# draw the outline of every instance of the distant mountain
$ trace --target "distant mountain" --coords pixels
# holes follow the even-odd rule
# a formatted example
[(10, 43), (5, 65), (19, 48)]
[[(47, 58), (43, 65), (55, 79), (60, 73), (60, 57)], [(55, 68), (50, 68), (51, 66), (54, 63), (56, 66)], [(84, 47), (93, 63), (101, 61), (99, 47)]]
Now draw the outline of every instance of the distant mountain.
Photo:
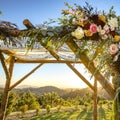
[[(12, 90), (15, 91), (18, 93), (30, 91), (35, 94), (40, 95), (44, 93), (55, 92), (57, 92), (61, 97), (66, 98), (70, 97), (73, 98), (77, 96), (83, 97), (85, 95), (83, 94), (89, 93), (93, 93), (93, 91), (89, 88), (84, 88), (80, 89), (74, 88), (69, 89), (71, 88), (65, 89), (58, 88), (54, 86), (47, 86), (41, 87), (35, 88), (37, 87), (26, 86), (28, 88), (25, 88), (25, 85), (23, 88), (16, 88)], [(100, 96), (107, 99), (111, 99), (109, 95), (104, 89), (100, 88), (98, 88), (98, 96)], [(3, 91), (3, 88), (0, 88), (0, 91)]]
[[(72, 90), (68, 93), (64, 94), (63, 98), (64, 97), (65, 98), (72, 97), (70, 98), (75, 98), (77, 96), (83, 97), (86, 93), (93, 93), (93, 94), (95, 93), (91, 90), (93, 89), (87, 88), (84, 88), (80, 89), (70, 89)], [(98, 94), (97, 92), (98, 96), (99, 96), (106, 99), (111, 99), (111, 98), (107, 92), (103, 89), (101, 87), (99, 88), (98, 89)]]
[(32, 87), (21, 89), (23, 91), (28, 91), (29, 90), (34, 93), (39, 95), (44, 93), (53, 92), (57, 92), (60, 96), (64, 94), (64, 92), (65, 92), (67, 91), (53, 86), (46, 86), (44, 87), (34, 88)]

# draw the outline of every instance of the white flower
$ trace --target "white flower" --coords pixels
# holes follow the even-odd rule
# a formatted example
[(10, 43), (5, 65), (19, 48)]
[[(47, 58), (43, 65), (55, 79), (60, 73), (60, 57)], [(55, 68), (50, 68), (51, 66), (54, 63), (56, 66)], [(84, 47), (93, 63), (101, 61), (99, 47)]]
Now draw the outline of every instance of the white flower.
[(117, 26), (118, 28), (118, 22), (117, 18), (112, 18), (111, 16), (111, 19), (108, 19), (108, 25), (110, 26), (111, 30), (114, 30)]
[(110, 26), (106, 25), (102, 28), (104, 29), (106, 33), (109, 33), (110, 32), (109, 27)]
[(101, 25), (100, 24), (97, 28), (97, 30), (99, 33), (102, 29)]
[(75, 31), (71, 33), (72, 35), (73, 36), (78, 39), (80, 39), (84, 37), (84, 32), (82, 28), (80, 27), (78, 27)]
[(106, 34), (102, 36), (102, 39), (106, 40), (108, 37)]
[(108, 30), (109, 28), (110, 27), (106, 24), (103, 28), (104, 30)]
[(111, 44), (110, 47), (110, 53), (112, 54), (116, 54), (118, 51), (119, 50), (117, 45), (115, 44)]
[(100, 33), (102, 35), (106, 34), (105, 33), (105, 30), (101, 30)]

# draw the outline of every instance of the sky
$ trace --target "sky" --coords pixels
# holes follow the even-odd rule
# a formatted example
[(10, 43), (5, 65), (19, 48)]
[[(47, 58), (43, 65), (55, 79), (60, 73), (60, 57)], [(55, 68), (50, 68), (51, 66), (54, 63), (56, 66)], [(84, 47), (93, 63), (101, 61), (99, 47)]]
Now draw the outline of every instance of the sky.
[[(99, 10), (103, 10), (107, 13), (111, 7), (112, 6), (114, 6), (114, 11), (115, 9), (117, 15), (120, 15), (120, 0), (0, 0), (0, 10), (4, 14), (0, 15), (0, 20), (8, 21), (16, 24), (19, 28), (20, 29), (25, 29), (25, 27), (22, 22), (23, 22), (23, 20), (27, 18), (31, 21), (33, 25), (39, 25), (43, 23), (44, 21), (48, 21), (50, 19), (56, 19), (62, 16), (61, 11), (61, 10), (66, 8), (65, 4), (63, 3), (68, 2), (71, 6), (75, 3), (82, 6), (85, 5), (85, 1), (87, 2), (95, 8)], [(64, 64), (45, 64), (38, 70), (32, 75), (19, 85), (29, 85), (38, 86), (38, 87), (47, 85), (51, 86), (66, 87), (71, 87), (75, 88), (86, 87), (86, 86), (79, 77), (75, 75), (71, 69), (69, 68)], [(35, 64), (24, 65), (19, 64), (15, 65), (13, 73), (12, 84), (22, 77), (29, 71), (37, 65)], [(75, 66), (88, 80), (90, 75), (88, 75), (82, 65), (75, 65)], [(0, 63), (0, 85), (4, 84), (5, 82), (5, 76), (2, 68)], [(92, 80), (89, 81), (93, 84)]]

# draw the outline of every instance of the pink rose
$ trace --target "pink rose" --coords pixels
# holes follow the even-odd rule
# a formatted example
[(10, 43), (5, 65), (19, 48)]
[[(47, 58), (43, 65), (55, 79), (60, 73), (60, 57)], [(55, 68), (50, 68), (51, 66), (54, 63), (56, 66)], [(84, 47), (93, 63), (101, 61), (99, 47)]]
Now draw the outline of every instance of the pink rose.
[(90, 30), (92, 33), (96, 33), (97, 31), (97, 25), (95, 24), (91, 24), (90, 26)]
[(112, 54), (116, 54), (118, 51), (119, 50), (117, 45), (115, 44), (111, 44), (110, 47), (110, 53)]

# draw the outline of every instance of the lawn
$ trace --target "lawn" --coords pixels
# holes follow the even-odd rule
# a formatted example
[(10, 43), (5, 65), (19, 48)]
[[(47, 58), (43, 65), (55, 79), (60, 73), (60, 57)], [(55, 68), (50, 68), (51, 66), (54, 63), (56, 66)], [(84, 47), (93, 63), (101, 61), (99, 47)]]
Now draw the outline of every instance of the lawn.
[[(87, 110), (85, 109), (83, 110), (77, 110), (71, 111), (61, 112), (51, 113), (39, 116), (29, 119), (23, 119), (26, 120), (92, 120), (93, 118), (93, 114), (92, 109)], [(98, 117), (99, 115), (99, 120), (115, 120), (111, 117), (113, 117), (113, 111), (105, 108), (101, 108), (103, 109), (98, 109), (98, 114), (99, 112)], [(104, 118), (106, 119), (103, 119)]]

